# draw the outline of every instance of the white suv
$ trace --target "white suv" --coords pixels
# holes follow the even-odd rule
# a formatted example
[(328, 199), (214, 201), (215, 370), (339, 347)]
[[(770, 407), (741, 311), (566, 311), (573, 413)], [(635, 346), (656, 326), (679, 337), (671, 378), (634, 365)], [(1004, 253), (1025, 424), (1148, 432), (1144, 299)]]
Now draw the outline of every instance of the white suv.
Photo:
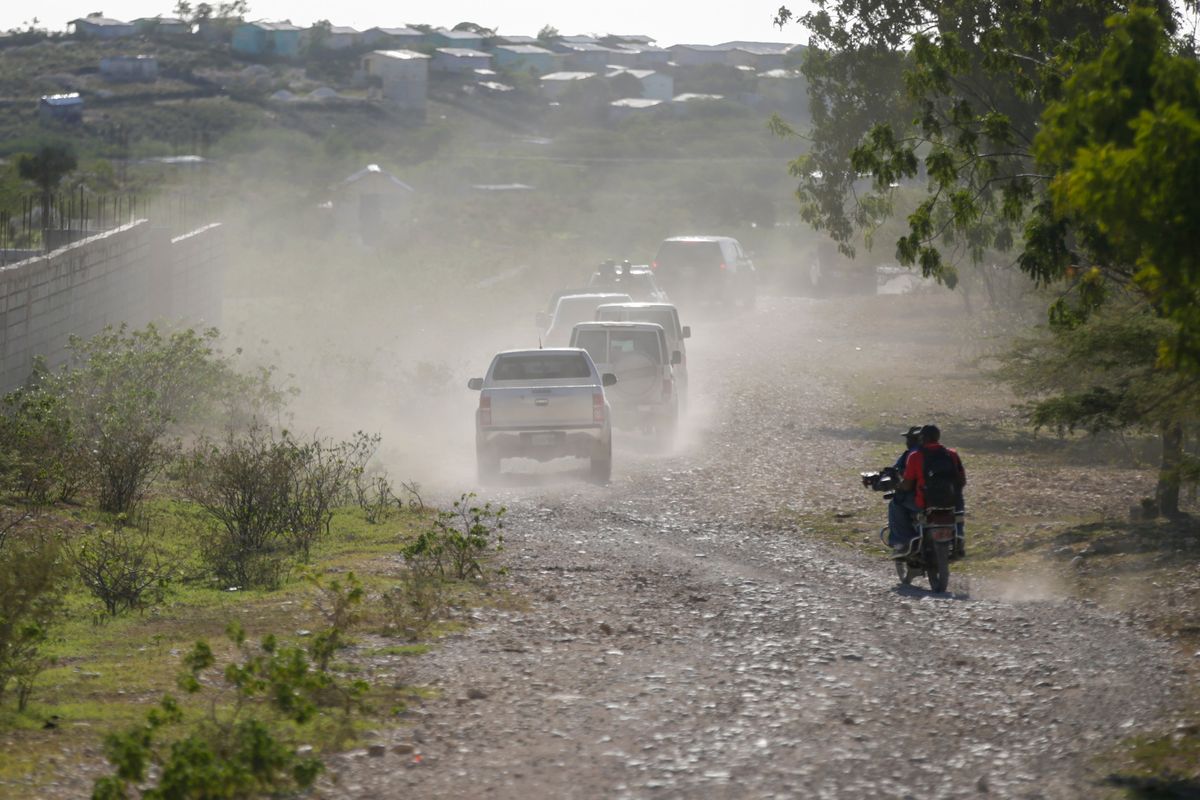
[(736, 239), (723, 236), (683, 236), (668, 238), (661, 243), (651, 266), (658, 284), (676, 300), (689, 300), (720, 302), (739, 302), (746, 306), (753, 306), (756, 300), (756, 272), (753, 263)]

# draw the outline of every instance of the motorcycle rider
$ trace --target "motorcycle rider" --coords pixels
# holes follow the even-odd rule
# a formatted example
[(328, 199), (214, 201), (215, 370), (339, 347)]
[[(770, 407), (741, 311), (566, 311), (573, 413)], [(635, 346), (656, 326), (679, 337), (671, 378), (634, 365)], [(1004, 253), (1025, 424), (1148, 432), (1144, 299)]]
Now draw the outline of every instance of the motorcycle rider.
[[(901, 491), (915, 491), (916, 508), (923, 510), (926, 506), (925, 489), (929, 471), (925, 469), (927, 461), (932, 462), (941, 458), (942, 454), (947, 454), (953, 467), (954, 503), (956, 511), (963, 508), (963, 489), (966, 484), (966, 474), (960, 458), (955, 450), (943, 446), (940, 442), (940, 430), (936, 425), (928, 424), (919, 429), (920, 447), (907, 458), (902, 482), (898, 485)], [(896, 555), (903, 555), (896, 546)], [(907, 551), (907, 543), (903, 546)], [(961, 551), (957, 555), (964, 555)]]
[[(915, 501), (915, 491), (896, 489), (888, 507), (889, 543), (893, 548), (895, 556), (903, 556), (907, 554), (911, 540), (918, 535), (913, 522), (913, 516), (918, 510)], [(905, 450), (897, 459), (893, 467), (898, 476), (903, 476), (909, 456), (919, 448), (919, 434), (922, 426), (912, 426), (904, 433), (905, 443)]]

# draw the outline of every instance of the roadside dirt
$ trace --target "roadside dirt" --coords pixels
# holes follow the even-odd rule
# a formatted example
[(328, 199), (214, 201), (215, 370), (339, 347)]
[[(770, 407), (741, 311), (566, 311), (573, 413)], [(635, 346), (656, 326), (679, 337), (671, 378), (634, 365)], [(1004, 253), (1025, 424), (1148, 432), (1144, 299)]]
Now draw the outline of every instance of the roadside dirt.
[[(1117, 613), (1067, 598), (1033, 572), (982, 578), (953, 573), (949, 594), (930, 595), (923, 582), (901, 588), (887, 559), (832, 546), (808, 529), (806, 519), (873, 514), (881, 525), (885, 506), (853, 480), (857, 470), (879, 466), (879, 431), (950, 417), (998, 421), (1008, 414), (1012, 399), (998, 391), (962, 403), (927, 375), (961, 373), (968, 348), (927, 337), (921, 299), (876, 298), (853, 316), (834, 302), (766, 297), (754, 312), (690, 322), (691, 409), (677, 451), (662, 455), (634, 433), (620, 438), (610, 487), (586, 485), (578, 468), (516, 464), (500, 486), (479, 491), (509, 507), (505, 583), (530, 602), (527, 611), (478, 610), (473, 628), (414, 661), (406, 681), (435, 687), (440, 693), (371, 741), (390, 745), (382, 758), (358, 751), (334, 758), (323, 797), (712, 797), (1091, 798), (1107, 790), (1094, 758), (1129, 734), (1160, 732), (1182, 701), (1187, 674), (1178, 651)], [(996, 461), (961, 444), (970, 479), (969, 503), (981, 510), (971, 535), (982, 541), (1005, 512), (1039, 515), (1039, 502), (1066, 504), (1046, 511), (1120, 511), (1150, 480), (1142, 471), (1120, 471), (1122, 493), (1103, 508), (1084, 490), (1014, 496)], [(922, 365), (909, 396), (873, 397), (873, 373), (905, 370), (906, 357)], [(908, 303), (915, 323), (880, 336), (881, 321), (906, 318), (883, 303)], [(943, 440), (958, 445), (949, 424)]]

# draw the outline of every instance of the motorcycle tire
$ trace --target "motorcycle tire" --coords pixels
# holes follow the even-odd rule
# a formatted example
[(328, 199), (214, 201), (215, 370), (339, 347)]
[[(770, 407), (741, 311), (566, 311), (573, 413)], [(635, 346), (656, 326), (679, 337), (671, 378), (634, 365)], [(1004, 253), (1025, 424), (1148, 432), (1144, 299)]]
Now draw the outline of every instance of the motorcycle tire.
[(905, 560), (901, 559), (894, 559), (893, 563), (894, 563), (898, 577), (901, 583), (905, 585), (911, 584), (912, 578), (911, 572)]
[(933, 562), (927, 569), (931, 590), (936, 593), (941, 593), (947, 590), (949, 582), (949, 574), (950, 542), (934, 542), (933, 546), (934, 556)]

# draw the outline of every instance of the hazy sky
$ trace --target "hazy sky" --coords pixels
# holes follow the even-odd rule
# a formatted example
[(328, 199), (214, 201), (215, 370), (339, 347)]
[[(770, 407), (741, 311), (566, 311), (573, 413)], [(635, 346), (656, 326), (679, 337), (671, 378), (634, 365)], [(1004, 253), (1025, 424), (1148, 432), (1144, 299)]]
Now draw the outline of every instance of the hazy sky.
[[(334, 3), (317, 0), (250, 0), (250, 19), (288, 19), (301, 26), (320, 19), (364, 29), (378, 25), (395, 26), (407, 23), (423, 23), (448, 27), (465, 20), (500, 29), (501, 33), (535, 35), (542, 26), (550, 23), (564, 33), (640, 33), (655, 37), (660, 44), (693, 43), (717, 43), (729, 40), (802, 41), (805, 37), (793, 26), (780, 33), (770, 22), (781, 0), (700, 0), (656, 2), (652, 0), (609, 0), (595, 3), (532, 1), (504, 2), (477, 0), (414, 0), (402, 3), (373, 0), (340, 0)], [(0, 29), (10, 29), (37, 15), (43, 27), (62, 31), (69, 20), (97, 11), (118, 19), (170, 14), (177, 0), (0, 0)]]

